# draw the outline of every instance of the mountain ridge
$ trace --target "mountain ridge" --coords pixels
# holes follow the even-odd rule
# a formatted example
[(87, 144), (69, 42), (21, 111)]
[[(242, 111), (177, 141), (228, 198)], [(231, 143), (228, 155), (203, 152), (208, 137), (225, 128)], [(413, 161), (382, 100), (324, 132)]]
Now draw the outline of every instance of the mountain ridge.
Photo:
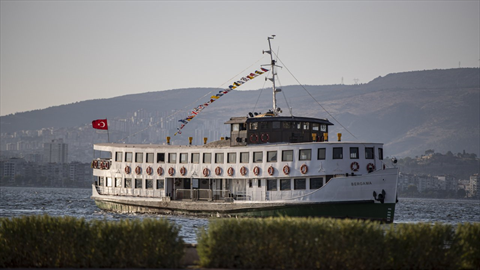
[[(415, 71), (393, 73), (378, 77), (368, 83), (356, 85), (284, 86), (281, 94), (276, 96), (286, 116), (295, 103), (293, 114), (325, 118), (331, 118), (329, 113), (349, 130), (345, 131), (336, 121), (332, 133), (342, 132), (346, 140), (361, 140), (385, 142), (389, 154), (402, 156), (411, 155), (427, 149), (435, 149), (439, 151), (458, 151), (465, 150), (479, 154), (480, 120), (480, 68), (459, 68), (457, 69)], [(181, 109), (187, 111), (208, 99), (205, 95), (212, 91), (222, 90), (213, 88), (186, 88), (125, 95), (107, 99), (88, 100), (27, 112), (18, 113), (0, 117), (1, 133), (11, 133), (23, 130), (36, 130), (49, 127), (60, 128), (71, 128), (88, 125), (93, 119), (103, 118), (114, 119), (139, 110), (166, 112)], [(247, 91), (232, 91), (210, 106), (197, 117), (198, 125), (215, 117), (226, 121), (229, 117), (246, 115), (248, 111), (263, 110), (271, 108), (271, 92), (265, 93), (265, 89)], [(187, 136), (196, 125), (190, 124), (184, 128)], [(328, 113), (322, 110), (321, 106), (327, 109)]]

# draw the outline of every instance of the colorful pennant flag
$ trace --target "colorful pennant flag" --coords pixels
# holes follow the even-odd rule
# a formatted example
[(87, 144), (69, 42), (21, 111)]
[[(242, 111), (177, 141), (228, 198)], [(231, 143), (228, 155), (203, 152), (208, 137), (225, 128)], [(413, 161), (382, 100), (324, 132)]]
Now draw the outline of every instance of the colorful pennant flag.
[[(219, 99), (219, 98), (233, 90), (242, 85), (248, 81), (253, 79), (258, 76), (270, 70), (263, 68), (261, 68), (262, 71), (255, 70), (254, 73), (251, 73), (243, 77), (229, 85), (227, 89), (221, 90), (216, 94), (210, 97), (210, 100), (203, 104), (199, 105), (191, 111), (190, 115), (183, 119), (177, 121), (183, 124), (177, 128), (177, 132), (173, 135), (181, 134), (181, 130), (196, 116), (204, 109), (212, 103)], [(99, 119), (95, 121), (100, 121)], [(106, 125), (106, 118), (105, 123)]]

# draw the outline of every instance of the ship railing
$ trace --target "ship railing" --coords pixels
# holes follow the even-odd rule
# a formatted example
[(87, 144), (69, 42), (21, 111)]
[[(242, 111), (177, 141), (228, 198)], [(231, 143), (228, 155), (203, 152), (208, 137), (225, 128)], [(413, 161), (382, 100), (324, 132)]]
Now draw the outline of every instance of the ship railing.
[(248, 193), (244, 191), (237, 191), (234, 196), (235, 200), (244, 201), (250, 201), (252, 200), (252, 196), (251, 196), (250, 192)]
[(206, 189), (199, 189), (197, 190), (198, 194), (197, 199), (200, 200), (205, 200), (210, 201), (212, 198), (212, 190)]
[(176, 189), (175, 192), (176, 192), (175, 197), (178, 200), (192, 200), (193, 196), (194, 196), (193, 193), (194, 190), (190, 189)]
[(178, 189), (174, 192), (176, 192), (176, 197), (174, 197), (178, 200), (205, 200), (209, 201), (212, 200), (212, 190), (206, 189)]
[(229, 197), (230, 191), (228, 190), (214, 190), (212, 191), (213, 195), (213, 200), (219, 200)]
[(96, 186), (97, 191), (99, 194), (106, 195), (128, 196), (150, 197), (163, 197), (164, 195), (164, 190), (142, 189), (123, 188), (115, 187), (108, 187)]

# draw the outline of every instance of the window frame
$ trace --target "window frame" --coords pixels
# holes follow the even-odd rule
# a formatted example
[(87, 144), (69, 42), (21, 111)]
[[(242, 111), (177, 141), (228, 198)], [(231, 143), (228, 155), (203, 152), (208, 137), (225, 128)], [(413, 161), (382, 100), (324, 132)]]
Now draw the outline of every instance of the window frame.
[(125, 162), (132, 162), (133, 160), (133, 152), (125, 152)]
[[(359, 159), (359, 147), (350, 147), (350, 159)], [(356, 152), (352, 152), (352, 150), (356, 150)], [(355, 154), (354, 158), (353, 156), (352, 158), (352, 154)]]
[[(365, 147), (365, 159), (375, 159), (375, 156), (374, 147)], [(369, 154), (370, 152), (372, 156), (370, 157), (369, 158)]]
[(292, 190), (292, 186), (291, 181), (292, 183), (291, 179), (280, 179), (280, 191), (283, 191)]
[[(177, 163), (177, 153), (168, 153), (168, 163), (175, 164)], [(173, 163), (172, 161), (173, 159)]]
[(202, 158), (204, 164), (211, 164), (212, 159), (211, 157), (211, 153), (203, 153)]
[(227, 154), (227, 163), (231, 164), (235, 164), (236, 162), (236, 152), (230, 152), (228, 153)]
[[(326, 160), (326, 148), (318, 148), (317, 153), (317, 160)], [(323, 152), (323, 155), (322, 155), (321, 156), (321, 152)], [(323, 158), (321, 157), (323, 156)], [(321, 151), (322, 150), (324, 151)]]
[(185, 164), (188, 163), (188, 153), (180, 153), (179, 163), (181, 164)]
[[(307, 185), (307, 181), (306, 178), (296, 178), (298, 179), (294, 179), (294, 190), (306, 190)], [(299, 187), (299, 182), (300, 182), (303, 181), (303, 188)]]
[[(215, 153), (215, 164), (224, 164), (224, 153)], [(221, 158), (221, 162), (220, 160)]]
[[(299, 149), (299, 160), (302, 161), (306, 161), (311, 160), (311, 157), (312, 153), (311, 149)], [(306, 151), (308, 154), (307, 153), (306, 157), (302, 158), (302, 153)]]
[(159, 163), (165, 163), (165, 153), (161, 152), (159, 153), (157, 153), (156, 162)]
[[(263, 151), (257, 151), (253, 152), (253, 163), (262, 163), (263, 161)], [(259, 158), (255, 156), (260, 155), (260, 159), (258, 161), (257, 158)]]
[[(332, 150), (332, 159), (343, 159), (343, 147), (333, 147)], [(337, 153), (338, 155), (338, 150), (342, 151), (340, 152), (340, 156), (336, 156)]]
[[(267, 151), (267, 162), (277, 162), (278, 160), (278, 151), (276, 150), (272, 151)], [(272, 153), (274, 153), (274, 156), (271, 156)], [(275, 158), (275, 160), (272, 159)]]
[[(293, 161), (294, 157), (294, 150), (282, 150), (282, 162), (288, 162)], [(285, 154), (287, 153), (291, 153), (291, 157), (290, 159), (286, 159), (286, 155)]]
[(135, 155), (135, 163), (143, 163), (143, 157), (144, 155), (143, 154), (145, 153), (141, 152), (136, 152)]
[(194, 164), (199, 164), (200, 162), (200, 153), (192, 153), (191, 156), (191, 162)]
[(154, 157), (155, 157), (154, 153), (146, 153), (146, 163), (154, 163)]

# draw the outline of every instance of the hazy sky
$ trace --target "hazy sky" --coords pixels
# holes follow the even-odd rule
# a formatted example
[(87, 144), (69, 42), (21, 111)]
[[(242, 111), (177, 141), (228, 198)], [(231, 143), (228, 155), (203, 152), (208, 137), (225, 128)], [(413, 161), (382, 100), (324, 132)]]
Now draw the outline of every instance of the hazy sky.
[[(91, 99), (106, 98), (129, 94), (192, 87), (224, 87), (268, 61), (262, 50), (268, 49), (267, 35), (277, 35), (272, 45), (282, 61), (302, 84), (316, 85), (335, 84), (353, 84), (355, 78), (362, 84), (389, 73), (415, 70), (478, 67), (480, 59), (480, 1), (209, 1), (5, 1), (1, 0), (1, 63), (0, 115), (37, 109)], [(261, 89), (265, 82), (260, 78), (241, 86), (239, 90)], [(278, 73), (282, 85), (297, 84), (284, 68)]]

